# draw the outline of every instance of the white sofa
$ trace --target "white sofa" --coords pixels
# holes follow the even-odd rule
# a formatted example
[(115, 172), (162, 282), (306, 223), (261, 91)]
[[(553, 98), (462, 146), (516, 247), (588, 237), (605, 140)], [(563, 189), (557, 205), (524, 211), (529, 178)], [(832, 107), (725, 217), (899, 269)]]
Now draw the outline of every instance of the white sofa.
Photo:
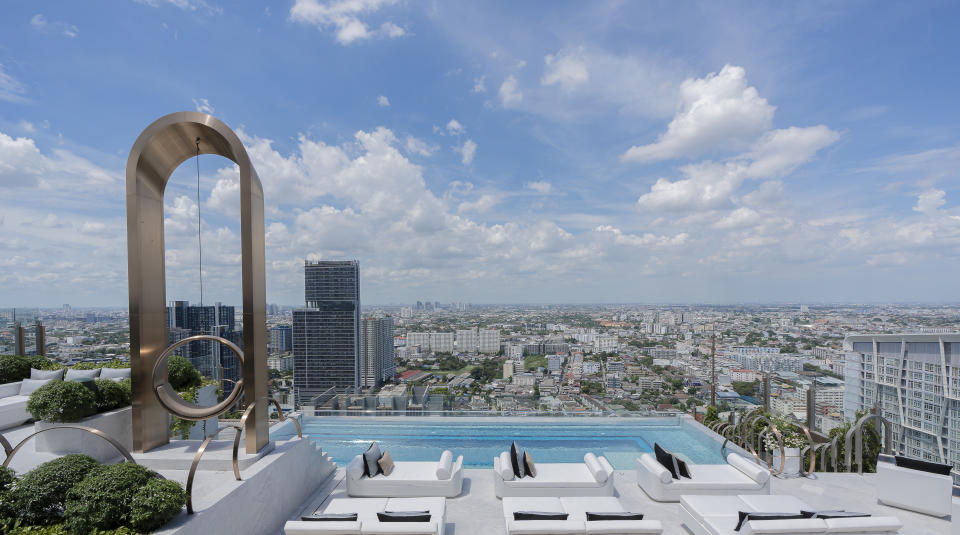
[(420, 462), (396, 461), (393, 470), (389, 476), (381, 474), (370, 476), (363, 476), (363, 455), (357, 455), (348, 464), (346, 468), (347, 493), (353, 497), (423, 497), (432, 496), (455, 497), (461, 493), (463, 484), (463, 456), (459, 456), (452, 464), (450, 478), (442, 479), (437, 478), (438, 462)]
[(826, 519), (813, 518), (790, 520), (754, 520), (745, 522), (739, 531), (735, 531), (740, 511), (763, 512), (798, 513), (802, 510), (812, 511), (816, 510), (793, 496), (781, 495), (757, 495), (723, 496), (692, 495), (683, 497), (680, 501), (680, 520), (693, 535), (758, 535), (777, 534), (814, 535), (840, 533), (851, 535), (878, 535), (898, 532), (903, 525), (896, 517), (884, 516)]
[[(626, 512), (618, 499), (611, 496), (577, 496), (575, 497), (505, 497), (502, 501), (505, 527), (508, 535), (556, 535), (613, 534), (626, 535), (659, 534), (663, 531), (662, 523), (658, 520), (645, 519), (641, 520), (586, 521), (586, 512)], [(570, 516), (565, 520), (514, 520), (514, 512), (528, 511), (566, 513)]]
[(20, 395), (21, 382), (0, 384), (0, 429), (6, 429), (20, 425), (31, 419), (32, 417), (26, 408), (29, 395)]
[(652, 454), (645, 453), (638, 459), (637, 478), (638, 484), (652, 500), (664, 502), (678, 502), (683, 495), (696, 495), (700, 494), (715, 495), (769, 494), (771, 477), (768, 470), (735, 453), (728, 454), (726, 465), (694, 464), (688, 465), (692, 478), (673, 479), (669, 471), (659, 463)]
[(902, 467), (890, 462), (877, 462), (876, 490), (878, 499), (883, 504), (940, 517), (950, 515), (952, 511), (952, 491), (953, 481), (951, 475), (936, 474)]
[(508, 452), (504, 452), (499, 456), (494, 458), (494, 479), (496, 496), (500, 498), (508, 496), (610, 496), (614, 495), (613, 468), (605, 457), (587, 453), (583, 463), (535, 463), (536, 476), (516, 479), (513, 474)]
[[(289, 535), (443, 535), (445, 527), (445, 497), (419, 497), (417, 498), (343, 498), (331, 500), (322, 513), (358, 513), (357, 521), (287, 521), (284, 527), (284, 534)], [(385, 511), (429, 511), (431, 515), (430, 522), (381, 522), (376, 514)]]

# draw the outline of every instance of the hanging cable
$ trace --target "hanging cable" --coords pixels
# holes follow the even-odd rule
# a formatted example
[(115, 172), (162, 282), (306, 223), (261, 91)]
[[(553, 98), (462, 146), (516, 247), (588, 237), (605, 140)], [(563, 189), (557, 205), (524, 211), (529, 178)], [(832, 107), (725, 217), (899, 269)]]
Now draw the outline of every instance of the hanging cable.
[(197, 181), (197, 201), (198, 223), (198, 239), (199, 275), (200, 297), (200, 306), (203, 307), (203, 284), (202, 261), (202, 228), (200, 208), (201, 201), (200, 194), (200, 170), (199, 163), (200, 149), (199, 145), (200, 139), (198, 136), (196, 139), (196, 159)]

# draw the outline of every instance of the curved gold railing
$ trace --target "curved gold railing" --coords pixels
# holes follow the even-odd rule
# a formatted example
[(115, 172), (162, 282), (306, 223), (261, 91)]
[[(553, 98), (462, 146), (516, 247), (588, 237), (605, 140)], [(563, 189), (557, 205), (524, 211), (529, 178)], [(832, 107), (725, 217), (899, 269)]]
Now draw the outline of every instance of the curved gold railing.
[(205, 340), (217, 342), (223, 344), (234, 353), (242, 365), (244, 361), (244, 354), (237, 345), (222, 337), (211, 335), (194, 335), (178, 341), (170, 345), (160, 354), (155, 363), (152, 374), (153, 389), (158, 401), (168, 412), (181, 419), (192, 421), (200, 421), (210, 419), (226, 412), (234, 405), (243, 390), (243, 379), (236, 381), (235, 387), (223, 401), (211, 407), (199, 407), (186, 404), (179, 396), (167, 380), (166, 373), (163, 378), (158, 376), (158, 372), (172, 354), (174, 350), (188, 343)]
[(892, 427), (890, 421), (876, 413), (864, 414), (848, 431), (845, 436), (845, 464), (846, 472), (850, 472), (852, 467), (852, 446), (851, 442), (855, 440), (856, 451), (855, 460), (858, 467), (858, 473), (863, 474), (863, 426), (867, 423), (874, 420), (878, 421), (881, 425), (881, 433), (883, 440), (883, 446), (882, 453), (890, 454), (892, 449), (891, 445), (892, 439)]
[(128, 450), (120, 443), (108, 435), (97, 429), (84, 426), (74, 425), (59, 425), (36, 431), (29, 435), (22, 440), (12, 449), (8, 450), (10, 445), (5, 438), (2, 440), (4, 449), (7, 453), (6, 458), (2, 464), (5, 469), (8, 466), (15, 454), (32, 438), (42, 433), (59, 429), (75, 429), (91, 433), (107, 441), (128, 461), (136, 464), (136, 462)]

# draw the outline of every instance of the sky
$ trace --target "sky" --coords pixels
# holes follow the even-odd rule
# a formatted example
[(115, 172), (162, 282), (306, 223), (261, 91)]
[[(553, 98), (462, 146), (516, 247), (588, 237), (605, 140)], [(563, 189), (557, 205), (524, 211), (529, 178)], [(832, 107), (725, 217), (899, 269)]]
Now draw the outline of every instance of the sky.
[[(358, 259), (361, 267), (361, 300), (366, 304), (412, 303), (417, 300), (482, 303), (649, 302), (956, 302), (960, 285), (955, 269), (960, 256), (960, 109), (956, 100), (960, 71), (960, 6), (946, 2), (507, 2), (356, 0), (293, 0), (266, 3), (207, 0), (133, 0), (124, 2), (7, 2), (0, 18), (0, 306), (106, 306), (127, 304), (125, 164), (134, 139), (154, 120), (173, 111), (195, 110), (213, 114), (234, 129), (244, 143), (265, 189), (267, 302), (302, 305), (304, 260)], [(166, 299), (199, 300), (198, 211), (202, 230), (204, 300), (240, 304), (239, 174), (231, 161), (212, 155), (186, 161), (173, 173), (165, 191)]]

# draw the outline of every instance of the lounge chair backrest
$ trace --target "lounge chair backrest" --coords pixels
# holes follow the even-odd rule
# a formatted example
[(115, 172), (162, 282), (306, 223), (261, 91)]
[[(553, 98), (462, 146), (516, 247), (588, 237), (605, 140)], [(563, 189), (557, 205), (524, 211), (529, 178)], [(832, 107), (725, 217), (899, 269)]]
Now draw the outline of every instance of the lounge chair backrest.
[(769, 471), (762, 467), (735, 453), (730, 453), (727, 457), (728, 464), (736, 468), (759, 484), (764, 484), (769, 480), (770, 476)]
[(605, 483), (607, 479), (608, 475), (607, 473), (596, 457), (593, 453), (587, 453), (584, 457), (584, 461), (588, 469), (591, 473), (598, 483)]
[(449, 450), (445, 450), (442, 454), (436, 468), (436, 476), (438, 480), (446, 480), (450, 478), (452, 474), (452, 469), (453, 461), (452, 452)]
[(362, 455), (356, 455), (348, 464), (345, 470), (348, 477), (354, 480), (360, 480), (363, 476), (363, 464), (364, 466)]
[(639, 464), (642, 465), (642, 469), (657, 477), (662, 485), (667, 485), (673, 482), (671, 473), (665, 467), (660, 464), (652, 454), (648, 453), (645, 453), (640, 456)]

